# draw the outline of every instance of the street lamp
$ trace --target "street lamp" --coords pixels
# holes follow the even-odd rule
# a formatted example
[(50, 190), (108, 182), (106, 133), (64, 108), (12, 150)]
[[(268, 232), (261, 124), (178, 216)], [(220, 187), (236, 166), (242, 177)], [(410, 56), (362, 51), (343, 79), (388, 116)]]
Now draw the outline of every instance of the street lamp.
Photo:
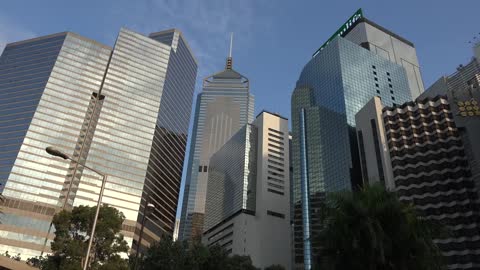
[(149, 203), (150, 198), (148, 197), (147, 196), (146, 206), (144, 210), (144, 212), (141, 223), (141, 229), (139, 235), (139, 239), (137, 243), (137, 250), (135, 255), (134, 268), (132, 269), (136, 270), (137, 266), (138, 258), (140, 251), (141, 246), (141, 242), (143, 238), (143, 234), (144, 228), (146, 221), (147, 216), (155, 209), (155, 205), (154, 205), (151, 203)]
[[(99, 213), (102, 199), (107, 179), (107, 174), (105, 174), (85, 165), (86, 164), (80, 164), (84, 167), (98, 174), (103, 177), (99, 197), (97, 202), (97, 206), (89, 241), (86, 256), (83, 268), (83, 270), (87, 270), (91, 249), (92, 245), (94, 236)], [(73, 160), (70, 156), (53, 147), (50, 146), (46, 148), (46, 152), (51, 155), (59, 157), (65, 160), (69, 160), (73, 162), (78, 163), (77, 161)]]

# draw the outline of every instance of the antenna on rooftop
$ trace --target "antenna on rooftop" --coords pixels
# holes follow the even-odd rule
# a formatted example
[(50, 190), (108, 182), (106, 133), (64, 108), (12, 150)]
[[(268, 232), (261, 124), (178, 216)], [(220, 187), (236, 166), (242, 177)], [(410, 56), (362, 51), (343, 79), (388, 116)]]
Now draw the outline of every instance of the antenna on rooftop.
[(227, 58), (226, 69), (231, 70), (232, 68), (232, 55), (233, 39), (233, 32), (231, 32), (230, 42), (229, 55)]
[(231, 32), (230, 43), (229, 57), (231, 58), (232, 56), (233, 39), (233, 32)]

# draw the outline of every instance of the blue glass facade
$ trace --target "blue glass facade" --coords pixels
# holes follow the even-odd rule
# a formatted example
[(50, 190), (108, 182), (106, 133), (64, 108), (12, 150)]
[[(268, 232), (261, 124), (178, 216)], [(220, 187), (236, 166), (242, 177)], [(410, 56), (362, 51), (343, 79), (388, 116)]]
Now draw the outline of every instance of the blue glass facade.
[(404, 68), (368, 50), (341, 37), (337, 37), (318, 54), (309, 61), (302, 71), (292, 97), (292, 128), (293, 141), (292, 145), (293, 181), (293, 197), (295, 241), (295, 263), (310, 269), (316, 260), (315, 255), (319, 253), (319, 243), (315, 243), (317, 233), (320, 229), (320, 219), (318, 209), (326, 193), (353, 189), (361, 180), (355, 132), (355, 114), (374, 96), (380, 96), (385, 105), (390, 106), (411, 100), (407, 78)]
[(0, 172), (0, 190), (3, 191), (10, 172), (16, 159), (19, 150), (44, 90), (66, 36), (66, 34), (60, 34), (25, 44), (21, 44), (16, 46), (7, 46), (0, 58)]

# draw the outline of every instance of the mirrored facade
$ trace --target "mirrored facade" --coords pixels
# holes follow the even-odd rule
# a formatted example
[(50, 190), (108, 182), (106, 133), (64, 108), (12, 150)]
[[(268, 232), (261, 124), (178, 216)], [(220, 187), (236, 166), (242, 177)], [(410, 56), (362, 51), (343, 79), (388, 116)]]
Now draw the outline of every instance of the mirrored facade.
[(294, 220), (295, 262), (298, 269), (311, 269), (317, 260), (313, 254), (319, 254), (320, 243), (314, 242), (321, 227), (319, 207), (326, 193), (357, 188), (362, 183), (355, 130), (355, 114), (374, 96), (380, 96), (384, 104), (393, 105), (411, 100), (407, 77), (403, 67), (342, 37), (337, 37), (309, 61), (302, 71), (292, 97), (292, 132), (293, 196), (292, 200)]
[(235, 255), (250, 256), (254, 266), (263, 269), (273, 264), (280, 265), (286, 269), (291, 269), (290, 220), (290, 193), (288, 127), (288, 120), (280, 115), (264, 111), (257, 116), (254, 122), (243, 127), (226, 142), (211, 158), (207, 190), (204, 231), (202, 241), (207, 246), (221, 245), (228, 253)]
[(193, 125), (192, 140), (187, 168), (186, 180), (179, 231), (179, 238), (183, 240), (200, 239), (203, 231), (206, 192), (210, 157), (218, 150), (242, 127), (253, 120), (254, 106), (254, 99), (249, 90), (249, 82), (247, 78), (232, 69), (232, 60), (229, 56), (225, 70), (205, 78), (203, 82), (203, 91), (198, 95)]
[[(113, 49), (70, 32), (9, 44), (0, 58), (0, 68), (6, 82), (16, 81), (16, 85), (0, 85), (0, 96), (12, 96), (12, 100), (0, 98), (7, 122), (0, 121), (0, 132), (11, 135), (1, 137), (0, 145), (1, 174), (6, 200), (4, 206), (4, 219), (9, 222), (0, 225), (6, 233), (0, 240), (0, 252), (21, 253), (23, 259), (38, 255), (43, 251), (49, 251), (49, 243), (45, 244), (45, 239), (53, 239), (54, 228), (50, 228), (51, 217), (55, 212), (81, 205), (96, 205), (102, 177), (84, 168), (82, 163), (109, 175), (103, 202), (119, 209), (126, 217), (122, 232), (131, 247), (138, 235), (137, 220), (142, 220), (143, 207), (147, 201), (157, 206), (150, 216), (144, 234), (144, 244), (159, 239), (161, 234), (173, 234), (178, 196), (197, 67), (196, 61), (179, 31), (175, 29), (157, 33), (149, 37), (122, 28)], [(51, 145), (55, 146), (78, 162), (65, 161), (48, 155), (44, 148)], [(18, 102), (25, 102), (25, 115), (18, 115)], [(10, 239), (14, 233), (22, 234), (15, 240)], [(28, 72), (29, 79), (23, 79), (22, 74)], [(30, 81), (33, 74), (38, 74), (34, 81)]]

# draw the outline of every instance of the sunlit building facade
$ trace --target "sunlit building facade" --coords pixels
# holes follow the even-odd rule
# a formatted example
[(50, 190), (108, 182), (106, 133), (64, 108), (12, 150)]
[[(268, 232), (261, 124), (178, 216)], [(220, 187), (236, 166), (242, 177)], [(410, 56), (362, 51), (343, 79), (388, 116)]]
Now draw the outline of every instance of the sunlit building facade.
[[(143, 207), (147, 201), (156, 205), (155, 210), (150, 216), (144, 234), (144, 244), (158, 239), (163, 234), (173, 235), (178, 196), (197, 67), (196, 62), (181, 33), (175, 29), (153, 34), (149, 37), (122, 28), (113, 48), (69, 32), (8, 44), (0, 59), (1, 80), (0, 85), (0, 175), (5, 199), (0, 230), (0, 252), (19, 253), (23, 259), (39, 255), (43, 251), (48, 252), (54, 229), (49, 227), (53, 213), (80, 205), (96, 205), (102, 177), (82, 167), (82, 163), (109, 175), (103, 202), (119, 209), (127, 217), (121, 230), (129, 244), (134, 249), (140, 226), (137, 221), (142, 220)], [(55, 146), (78, 162), (65, 161), (48, 155), (45, 151), (46, 146)]]

